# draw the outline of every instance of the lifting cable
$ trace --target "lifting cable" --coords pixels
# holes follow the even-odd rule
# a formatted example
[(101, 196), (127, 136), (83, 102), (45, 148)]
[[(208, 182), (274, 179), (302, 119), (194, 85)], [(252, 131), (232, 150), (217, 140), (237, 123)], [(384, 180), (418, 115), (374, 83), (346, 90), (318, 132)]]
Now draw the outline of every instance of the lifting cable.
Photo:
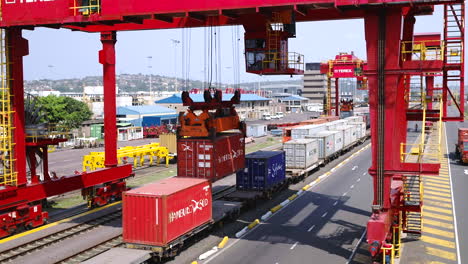
[(239, 58), (240, 60), (239, 51), (240, 51), (239, 44), (240, 39), (239, 36), (239, 26), (232, 26), (231, 29), (232, 50), (233, 58), (233, 67), (232, 65), (233, 73), (234, 88), (239, 90), (240, 86), (240, 63)]
[(188, 91), (190, 90), (189, 84), (190, 68), (191, 46), (191, 28), (183, 28), (182, 31), (182, 76), (184, 84), (183, 90)]

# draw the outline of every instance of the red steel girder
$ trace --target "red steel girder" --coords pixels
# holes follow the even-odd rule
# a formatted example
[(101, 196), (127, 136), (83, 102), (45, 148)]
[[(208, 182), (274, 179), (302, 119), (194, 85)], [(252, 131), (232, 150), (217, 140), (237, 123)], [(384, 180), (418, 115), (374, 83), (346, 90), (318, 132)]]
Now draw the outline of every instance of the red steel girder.
[[(256, 13), (262, 13), (269, 16), (274, 11), (288, 9), (294, 10), (297, 15), (297, 21), (310, 21), (357, 18), (365, 15), (365, 9), (371, 5), (379, 8), (386, 3), (390, 3), (395, 6), (399, 5), (406, 6), (410, 5), (409, 1), (399, 0), (378, 0), (374, 1), (364, 0), (347, 1), (337, 0), (292, 0), (288, 1), (274, 0), (243, 0), (226, 2), (222, 0), (202, 1), (160, 1), (130, 0), (101, 0), (99, 12), (89, 15), (84, 15), (73, 5), (81, 1), (65, 1), (55, 0), (47, 1), (33, 0), (29, 1), (15, 0), (8, 0), (2, 6), (2, 16), (1, 27), (14, 26), (44, 26), (59, 27), (65, 24), (80, 30), (97, 32), (110, 31), (173, 28), (200, 26), (209, 26), (206, 18), (210, 17), (216, 20), (226, 20), (210, 25), (219, 25), (240, 24), (234, 22), (241, 15)], [(444, 3), (440, 0), (419, 2), (414, 1), (410, 4), (418, 10), (420, 5), (420, 12), (426, 14), (433, 11), (431, 5)], [(338, 9), (345, 6), (351, 6), (354, 8)]]
[(8, 68), (12, 77), (9, 79), (12, 98), (12, 109), (14, 112), (13, 124), (15, 128), (14, 131), (14, 141), (15, 145), (13, 147), (14, 156), (16, 160), (14, 163), (17, 173), (17, 185), (23, 185), (27, 183), (26, 172), (26, 135), (24, 119), (25, 115), (24, 110), (24, 93), (23, 70), (23, 57), (28, 55), (29, 53), (28, 41), (22, 37), (22, 30), (19, 28), (13, 28), (6, 31), (6, 46), (8, 50), (10, 63)]
[(393, 177), (396, 173), (403, 170), (400, 160), (400, 143), (406, 142), (406, 111), (404, 97), (403, 75), (397, 72), (401, 70), (399, 52), (394, 52), (400, 50), (401, 33), (403, 29), (403, 13), (401, 8), (388, 8), (375, 12), (369, 12), (365, 18), (365, 32), (367, 47), (367, 70), (364, 74), (368, 77), (370, 114), (371, 121), (372, 163), (369, 172), (373, 179), (374, 192), (373, 207), (374, 212), (368, 224), (367, 240), (371, 248), (371, 254), (375, 257), (379, 252), (373, 251), (373, 245), (382, 246), (389, 235), (391, 218), (393, 215), (392, 192), (395, 196)]
[(75, 190), (78, 190), (95, 186), (99, 184), (120, 180), (131, 176), (132, 172), (132, 167), (131, 164), (120, 166), (100, 170), (88, 173), (84, 172), (81, 174), (44, 181), (42, 183), (30, 184), (20, 188), (7, 188), (0, 191), (0, 210), (7, 209), (24, 203), (36, 201)]
[(105, 166), (110, 167), (117, 166), (118, 162), (117, 159), (117, 142), (116, 97), (116, 87), (115, 64), (116, 63), (115, 54), (116, 32), (101, 32), (101, 40), (103, 47), (103, 49), (99, 51), (99, 61), (103, 66), (104, 101), (104, 130), (105, 152)]

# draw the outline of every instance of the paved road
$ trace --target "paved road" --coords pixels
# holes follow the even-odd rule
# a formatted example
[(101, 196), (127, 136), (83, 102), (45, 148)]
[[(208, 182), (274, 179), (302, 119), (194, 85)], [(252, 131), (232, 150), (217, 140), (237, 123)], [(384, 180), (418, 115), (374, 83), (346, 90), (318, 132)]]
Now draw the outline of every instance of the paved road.
[[(459, 263), (468, 263), (468, 194), (467, 190), (468, 184), (468, 166), (459, 163), (454, 157), (455, 145), (458, 136), (457, 131), (459, 127), (468, 128), (468, 122), (446, 122), (446, 131), (450, 165), (451, 177), (453, 189), (453, 195), (456, 217), (456, 222), (460, 255)], [(449, 108), (449, 113), (455, 113), (455, 108)]]
[(367, 149), (344, 166), (338, 169), (324, 181), (312, 188), (292, 203), (255, 229), (223, 251), (202, 263), (279, 263), (345, 263), (348, 259), (365, 229), (366, 224), (370, 215), (370, 206), (372, 195), (371, 180), (367, 173), (370, 163), (371, 151)]

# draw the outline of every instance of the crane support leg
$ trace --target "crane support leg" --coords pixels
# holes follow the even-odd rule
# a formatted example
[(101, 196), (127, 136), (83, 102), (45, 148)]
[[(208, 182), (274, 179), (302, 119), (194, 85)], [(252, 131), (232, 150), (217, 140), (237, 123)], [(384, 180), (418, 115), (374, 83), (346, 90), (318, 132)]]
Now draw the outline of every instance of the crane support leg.
[(28, 41), (22, 37), (22, 30), (19, 28), (13, 28), (6, 30), (6, 45), (9, 52), (7, 53), (9, 57), (7, 59), (10, 63), (8, 70), (10, 78), (10, 83), (12, 99), (12, 110), (14, 111), (13, 126), (15, 127), (14, 132), (14, 148), (13, 152), (16, 160), (15, 165), (17, 172), (17, 186), (24, 185), (27, 183), (26, 172), (26, 146), (24, 116), (24, 94), (23, 71), (23, 57), (29, 54)]
[(368, 224), (367, 240), (369, 244), (372, 257), (376, 258), (382, 254), (381, 248), (387, 244), (387, 240), (391, 238), (392, 223), (394, 219), (394, 211), (399, 201), (398, 192), (392, 191), (401, 188), (402, 182), (394, 179), (397, 172), (402, 170), (399, 155), (401, 142), (406, 142), (406, 114), (404, 106), (404, 85), (402, 75), (399, 71), (400, 67), (399, 47), (401, 38), (402, 26), (402, 10), (397, 8), (393, 9), (387, 8), (378, 13), (368, 13), (365, 18), (365, 32), (367, 47), (368, 68), (365, 74), (368, 77), (372, 143), (372, 164), (369, 172), (373, 179), (374, 196), (372, 205), (373, 213)]
[(101, 32), (101, 41), (104, 48), (99, 53), (99, 61), (103, 66), (104, 101), (104, 130), (105, 152), (105, 167), (113, 167), (117, 166), (117, 137), (116, 114), (116, 95), (115, 54), (116, 32), (113, 32)]
[(339, 105), (340, 107), (339, 100), (339, 79), (337, 78), (335, 78), (335, 116), (340, 116), (339, 109), (340, 109)]

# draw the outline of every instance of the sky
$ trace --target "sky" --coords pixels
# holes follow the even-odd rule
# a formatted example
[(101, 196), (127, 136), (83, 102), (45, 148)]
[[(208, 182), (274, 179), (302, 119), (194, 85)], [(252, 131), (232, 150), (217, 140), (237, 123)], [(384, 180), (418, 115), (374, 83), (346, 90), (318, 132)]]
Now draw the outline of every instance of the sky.
[[(24, 59), (25, 75), (25, 80), (50, 79), (61, 79), (101, 75), (102, 67), (98, 62), (98, 52), (101, 48), (100, 35), (95, 33), (74, 32), (63, 29), (52, 29), (38, 28), (32, 31), (25, 30), (23, 36), (29, 40), (30, 54)], [(117, 74), (129, 73), (134, 74), (140, 73), (182, 77), (182, 43), (174, 46), (172, 39), (182, 41), (182, 29), (169, 29), (167, 30), (155, 30), (124, 32), (118, 32), (116, 48)], [(350, 20), (329, 21), (321, 22), (302, 22), (297, 24), (297, 37), (289, 39), (289, 50), (304, 54), (306, 62), (314, 62), (325, 61), (332, 58), (340, 52), (354, 52), (358, 57), (365, 59), (364, 21), (360, 19)], [(190, 56), (187, 55), (185, 61), (190, 57), (190, 68), (188, 76), (192, 79), (204, 80), (204, 64), (205, 58), (204, 28), (187, 29), (191, 36)], [(227, 26), (220, 29), (222, 82), (227, 83), (234, 83), (233, 62), (232, 26)], [(442, 6), (437, 6), (433, 16), (420, 16), (416, 18), (415, 32), (443, 32), (443, 17)], [(240, 57), (240, 74), (241, 82), (261, 82), (271, 80), (289, 80), (290, 76), (279, 76), (271, 77), (254, 75), (245, 72), (243, 49), (243, 28), (240, 27), (240, 46), (237, 51)], [(292, 77), (296, 79), (301, 77)]]

